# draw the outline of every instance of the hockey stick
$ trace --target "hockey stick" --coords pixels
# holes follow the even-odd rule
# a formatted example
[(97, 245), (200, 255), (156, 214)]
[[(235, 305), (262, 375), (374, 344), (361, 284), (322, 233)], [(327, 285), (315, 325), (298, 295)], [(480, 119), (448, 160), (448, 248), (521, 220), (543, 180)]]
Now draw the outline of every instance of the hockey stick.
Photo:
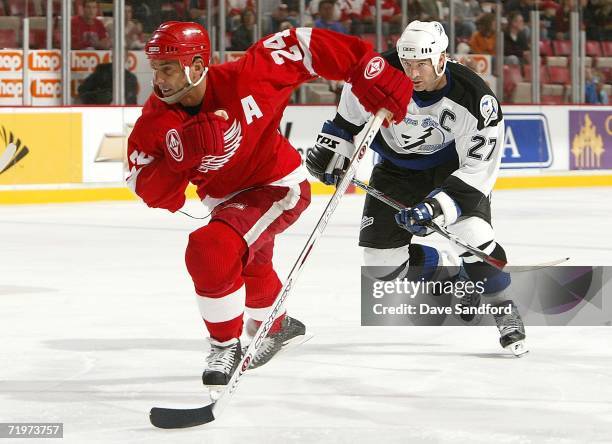
[(371, 117), (368, 123), (366, 132), (351, 159), (346, 172), (337, 185), (334, 193), (329, 201), (289, 274), (273, 305), (266, 321), (261, 324), (237, 368), (227, 384), (215, 401), (208, 405), (199, 408), (185, 409), (153, 407), (150, 412), (150, 420), (153, 425), (160, 428), (185, 428), (204, 424), (214, 421), (221, 413), (236, 389), (241, 377), (248, 368), (251, 361), (267, 335), (277, 315), (281, 310), (285, 301), (294, 287), (300, 273), (316, 242), (323, 232), (331, 216), (334, 212), (357, 170), (358, 165), (374, 138), (388, 113), (385, 109), (381, 109), (377, 114)]
[[(450, 232), (445, 228), (440, 226), (432, 221), (424, 225), (445, 238), (458, 245), (490, 265), (500, 270), (507, 266), (507, 262), (495, 258), (485, 253), (481, 250), (469, 244), (456, 235)], [(380, 191), (358, 180), (353, 178), (351, 182), (373, 197), (399, 211), (407, 207), (396, 200), (389, 197)], [(557, 265), (570, 259), (568, 257), (530, 266), (512, 266), (513, 271), (530, 271), (551, 266)]]
[(17, 148), (15, 144), (11, 142), (7, 146), (4, 151), (0, 156), (0, 172), (2, 172), (10, 163), (13, 159), (14, 154), (15, 155)]

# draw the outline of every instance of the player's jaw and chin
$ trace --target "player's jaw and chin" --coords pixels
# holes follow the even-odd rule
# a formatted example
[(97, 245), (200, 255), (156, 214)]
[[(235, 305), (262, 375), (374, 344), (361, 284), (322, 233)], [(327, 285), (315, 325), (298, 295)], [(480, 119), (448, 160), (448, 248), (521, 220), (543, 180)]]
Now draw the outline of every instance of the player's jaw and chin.
[[(437, 76), (430, 59), (419, 59), (407, 61), (402, 60), (402, 65), (404, 72), (413, 82), (413, 87), (414, 91), (435, 91), (443, 88), (446, 83), (445, 75)], [(440, 64), (442, 64), (442, 57), (446, 57), (442, 54)], [(416, 66), (416, 69), (411, 68), (411, 66)], [(415, 70), (418, 74), (414, 75)]]
[[(166, 97), (170, 97), (189, 87), (190, 84), (178, 60), (165, 60), (159, 61), (151, 59), (150, 64), (153, 74), (153, 84), (159, 95)], [(192, 106), (197, 105), (201, 102), (206, 86), (206, 79), (203, 79), (202, 88), (199, 92), (196, 87), (180, 98), (179, 102), (186, 106)], [(201, 62), (201, 58), (195, 57), (192, 64), (189, 69), (192, 84), (197, 83), (201, 76), (206, 75), (206, 70), (194, 69), (197, 63)], [(162, 77), (157, 74), (159, 71), (164, 73)]]

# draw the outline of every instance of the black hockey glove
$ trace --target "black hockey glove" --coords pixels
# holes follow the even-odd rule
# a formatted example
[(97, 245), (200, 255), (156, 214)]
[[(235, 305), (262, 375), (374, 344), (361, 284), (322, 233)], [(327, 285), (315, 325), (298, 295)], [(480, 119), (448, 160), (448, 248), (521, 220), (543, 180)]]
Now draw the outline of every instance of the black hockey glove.
[(328, 185), (335, 185), (339, 179), (345, 172), (355, 148), (352, 142), (352, 135), (343, 129), (336, 126), (330, 121), (326, 121), (323, 126), (322, 130), (317, 137), (317, 141), (312, 149), (308, 153), (306, 159), (306, 167), (311, 174), (322, 182)]

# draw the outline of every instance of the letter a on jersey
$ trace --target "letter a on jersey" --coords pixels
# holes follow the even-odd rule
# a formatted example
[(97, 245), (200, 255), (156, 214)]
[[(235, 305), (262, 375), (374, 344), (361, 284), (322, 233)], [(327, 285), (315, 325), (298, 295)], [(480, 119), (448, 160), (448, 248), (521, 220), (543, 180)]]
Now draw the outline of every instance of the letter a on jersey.
[(242, 97), (241, 102), (243, 109), (244, 114), (248, 125), (253, 122), (253, 118), (259, 118), (263, 117), (263, 114), (259, 107), (255, 101), (252, 95), (247, 96), (243, 98)]

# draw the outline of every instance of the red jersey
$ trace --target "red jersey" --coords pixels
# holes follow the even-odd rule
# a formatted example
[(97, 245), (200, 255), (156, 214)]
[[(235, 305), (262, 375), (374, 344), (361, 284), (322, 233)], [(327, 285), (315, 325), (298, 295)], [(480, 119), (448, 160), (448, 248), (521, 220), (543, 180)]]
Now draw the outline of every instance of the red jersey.
[(100, 49), (98, 43), (99, 41), (108, 37), (108, 34), (103, 24), (99, 19), (95, 18), (94, 19), (92, 24), (88, 24), (82, 16), (73, 16), (71, 22), (72, 44), (72, 50), (77, 50), (89, 48)]
[[(395, 15), (401, 14), (401, 10), (399, 5), (396, 0), (383, 0), (381, 6), (381, 13), (383, 22), (389, 22)], [(374, 17), (376, 12), (376, 0), (366, 0), (363, 6), (362, 13), (362, 18)]]
[[(299, 28), (282, 31), (258, 42), (239, 60), (209, 67), (206, 90), (200, 112), (209, 113), (223, 108), (229, 116), (230, 129), (226, 134), (224, 155), (205, 156), (200, 167), (177, 173), (171, 171), (164, 157), (173, 151), (168, 144), (177, 144), (176, 135), (184, 122), (192, 117), (180, 104), (166, 104), (152, 94), (145, 105), (141, 116), (137, 121), (128, 141), (128, 158), (130, 171), (127, 180), (128, 186), (150, 206), (176, 211), (184, 205), (186, 187), (190, 182), (196, 185), (200, 197), (222, 198), (251, 187), (280, 183), (287, 185), (298, 183), (305, 179), (299, 154), (278, 130), (283, 112), (295, 87), (318, 76), (335, 80), (347, 79), (350, 72), (371, 49), (371, 45), (357, 38), (319, 29)], [(179, 139), (178, 143), (188, 144), (189, 141)]]

